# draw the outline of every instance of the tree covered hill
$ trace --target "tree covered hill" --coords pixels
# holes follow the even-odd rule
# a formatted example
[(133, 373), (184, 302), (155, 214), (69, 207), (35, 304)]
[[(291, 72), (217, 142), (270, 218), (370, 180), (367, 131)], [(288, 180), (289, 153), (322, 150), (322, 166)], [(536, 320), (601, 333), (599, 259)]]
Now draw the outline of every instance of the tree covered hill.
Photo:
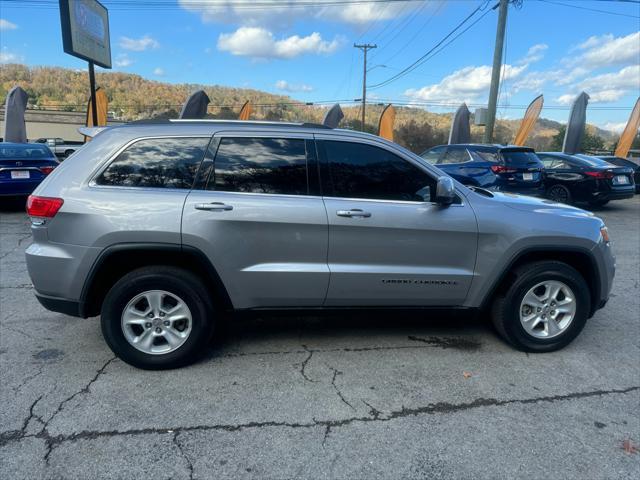
[[(248, 99), (254, 106), (251, 118), (271, 120), (321, 122), (328, 105), (307, 105), (290, 97), (246, 88), (236, 88), (216, 85), (174, 84), (146, 79), (138, 75), (118, 72), (101, 72), (96, 74), (97, 85), (105, 90), (109, 101), (109, 111), (117, 118), (125, 121), (146, 118), (162, 117), (175, 118), (187, 97), (196, 90), (203, 89), (211, 100), (208, 117), (236, 119), (242, 104)], [(18, 64), (9, 64), (0, 66), (0, 98), (4, 98), (10, 89), (19, 84), (29, 95), (29, 108), (74, 111), (85, 111), (88, 94), (88, 80), (86, 71), (52, 67), (30, 67)], [(396, 107), (395, 137), (397, 142), (417, 152), (437, 144), (446, 143), (451, 123), (452, 113), (434, 113), (421, 108)], [(558, 143), (557, 135), (562, 132), (563, 124), (547, 119), (539, 119), (529, 140), (529, 145), (539, 150), (545, 150)], [(587, 128), (587, 145), (601, 148), (611, 148), (617, 138), (611, 133), (590, 125)], [(510, 143), (513, 139), (520, 124), (519, 120), (498, 120), (495, 129), (495, 140), (500, 143)], [(361, 129), (360, 106), (343, 106), (345, 117), (341, 127)], [(383, 109), (383, 105), (367, 105), (365, 130), (376, 132), (379, 117)], [(481, 141), (483, 128), (472, 126), (473, 141)]]

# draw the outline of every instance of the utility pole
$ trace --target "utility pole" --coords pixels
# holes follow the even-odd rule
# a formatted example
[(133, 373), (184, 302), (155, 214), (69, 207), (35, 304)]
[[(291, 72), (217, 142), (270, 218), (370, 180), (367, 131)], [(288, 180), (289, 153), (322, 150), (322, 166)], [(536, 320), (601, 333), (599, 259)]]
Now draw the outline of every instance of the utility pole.
[(502, 66), (503, 47), (509, 0), (500, 0), (499, 5), (499, 13), (493, 61), (492, 74), (486, 125), (484, 135), (484, 143), (492, 143), (494, 126), (496, 115), (497, 99)]
[(354, 44), (354, 47), (362, 50), (364, 54), (363, 79), (362, 107), (362, 131), (366, 130), (365, 129), (365, 120), (366, 98), (366, 86), (367, 64), (367, 54), (368, 50), (377, 48), (377, 44)]

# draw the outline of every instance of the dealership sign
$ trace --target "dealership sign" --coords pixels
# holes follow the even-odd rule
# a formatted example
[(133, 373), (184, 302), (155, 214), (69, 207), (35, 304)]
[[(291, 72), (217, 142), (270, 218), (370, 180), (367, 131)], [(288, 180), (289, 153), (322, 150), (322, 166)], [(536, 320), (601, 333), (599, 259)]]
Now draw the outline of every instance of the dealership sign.
[(93, 63), (104, 68), (111, 68), (111, 56), (108, 11), (98, 0), (59, 0), (64, 52)]

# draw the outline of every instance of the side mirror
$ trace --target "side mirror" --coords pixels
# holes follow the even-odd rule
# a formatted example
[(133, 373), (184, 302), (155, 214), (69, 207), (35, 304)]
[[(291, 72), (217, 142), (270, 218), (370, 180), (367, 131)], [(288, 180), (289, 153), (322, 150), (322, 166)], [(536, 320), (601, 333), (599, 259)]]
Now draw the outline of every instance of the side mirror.
[(436, 195), (435, 202), (439, 204), (448, 206), (452, 204), (455, 200), (456, 197), (455, 190), (453, 179), (447, 176), (442, 176), (438, 178), (436, 189)]

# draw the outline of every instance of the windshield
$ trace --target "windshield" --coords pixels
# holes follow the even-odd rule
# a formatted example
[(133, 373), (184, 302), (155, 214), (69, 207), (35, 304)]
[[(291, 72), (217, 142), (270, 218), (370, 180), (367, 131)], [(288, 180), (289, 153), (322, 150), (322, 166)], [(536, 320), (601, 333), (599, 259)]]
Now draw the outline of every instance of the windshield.
[(538, 157), (533, 151), (521, 150), (502, 150), (501, 153), (506, 165), (530, 165), (533, 163), (541, 163)]
[(0, 145), (0, 158), (9, 159), (34, 159), (51, 158), (52, 156), (50, 152), (46, 147), (38, 145), (16, 145), (4, 146)]

